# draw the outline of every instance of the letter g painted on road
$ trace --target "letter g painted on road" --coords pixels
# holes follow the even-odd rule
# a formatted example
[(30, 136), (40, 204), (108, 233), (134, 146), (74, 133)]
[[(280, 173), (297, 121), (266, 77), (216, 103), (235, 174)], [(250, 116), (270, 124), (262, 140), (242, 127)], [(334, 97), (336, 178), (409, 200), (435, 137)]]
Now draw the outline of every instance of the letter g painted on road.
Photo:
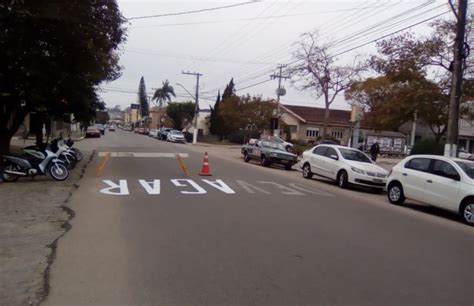
[[(189, 185), (195, 189), (197, 191), (180, 191), (180, 193), (185, 194), (205, 194), (208, 192), (205, 190), (192, 180), (188, 179), (172, 179), (171, 181), (175, 186), (180, 187), (185, 187)], [(182, 183), (180, 182), (184, 182), (184, 184)]]

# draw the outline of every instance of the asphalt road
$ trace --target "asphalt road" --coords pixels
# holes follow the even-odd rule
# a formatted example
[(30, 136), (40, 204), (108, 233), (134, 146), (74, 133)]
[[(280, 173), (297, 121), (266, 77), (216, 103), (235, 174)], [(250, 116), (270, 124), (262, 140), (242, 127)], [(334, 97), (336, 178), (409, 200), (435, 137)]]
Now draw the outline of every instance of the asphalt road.
[[(104, 157), (96, 156), (88, 169), (80, 187), (71, 198), (70, 205), (77, 215), (71, 222), (72, 228), (59, 242), (56, 259), (51, 268), (50, 293), (45, 305), (461, 305), (474, 305), (474, 230), (441, 213), (390, 205), (383, 195), (374, 195), (362, 191), (340, 190), (328, 183), (316, 180), (304, 180), (298, 172), (273, 168), (269, 169), (226, 157), (224, 150), (208, 148), (212, 177), (197, 176), (202, 164), (202, 149), (185, 145), (165, 143), (147, 137), (119, 130), (99, 139), (86, 139), (79, 146), (113, 154), (104, 166)], [(174, 155), (180, 152), (191, 175), (186, 178)]]

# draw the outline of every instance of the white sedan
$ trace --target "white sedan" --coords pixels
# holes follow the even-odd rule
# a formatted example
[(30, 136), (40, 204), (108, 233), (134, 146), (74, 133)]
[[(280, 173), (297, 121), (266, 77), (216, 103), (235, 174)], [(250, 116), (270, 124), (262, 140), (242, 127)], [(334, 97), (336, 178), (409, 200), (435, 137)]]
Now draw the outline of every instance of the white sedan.
[(463, 149), (459, 149), (458, 153), (458, 157), (462, 159), (465, 159), (474, 160), (474, 154), (472, 154), (467, 151)]
[(377, 192), (381, 190), (385, 187), (388, 171), (378, 166), (364, 153), (359, 150), (337, 145), (323, 144), (325, 145), (319, 145), (303, 153), (302, 167), (303, 171), (303, 177), (309, 179), (313, 176), (313, 174), (328, 178), (336, 181), (339, 187), (344, 188), (351, 184), (366, 186), (374, 188)]
[(388, 199), (393, 204), (402, 205), (407, 197), (408, 198), (447, 210), (459, 214), (465, 223), (470, 225), (474, 225), (474, 163), (466, 160), (433, 155), (415, 155), (406, 158), (397, 164), (390, 173), (387, 183)]

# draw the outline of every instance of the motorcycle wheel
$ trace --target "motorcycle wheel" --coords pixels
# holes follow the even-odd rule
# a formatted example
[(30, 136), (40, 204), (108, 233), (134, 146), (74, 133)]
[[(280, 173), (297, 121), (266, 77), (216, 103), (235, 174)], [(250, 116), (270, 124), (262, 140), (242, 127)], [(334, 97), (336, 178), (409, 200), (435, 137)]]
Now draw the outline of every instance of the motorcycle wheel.
[(80, 150), (76, 148), (71, 148), (74, 150), (76, 157), (77, 161), (81, 161), (83, 159), (83, 155), (81, 151)]
[(69, 157), (69, 161), (64, 155), (60, 155), (59, 158), (61, 160), (65, 163), (67, 169), (70, 170), (74, 169), (76, 165), (77, 162), (76, 159)]
[(3, 181), (8, 182), (13, 182), (19, 179), (19, 175), (9, 174), (4, 172), (4, 170), (19, 171), (18, 166), (11, 164), (9, 164), (4, 167), (1, 173)]
[(67, 179), (69, 175), (69, 172), (65, 165), (64, 165), (60, 163), (52, 163), (48, 166), (47, 170), (47, 174), (48, 173), (50, 177), (57, 181), (63, 181)]

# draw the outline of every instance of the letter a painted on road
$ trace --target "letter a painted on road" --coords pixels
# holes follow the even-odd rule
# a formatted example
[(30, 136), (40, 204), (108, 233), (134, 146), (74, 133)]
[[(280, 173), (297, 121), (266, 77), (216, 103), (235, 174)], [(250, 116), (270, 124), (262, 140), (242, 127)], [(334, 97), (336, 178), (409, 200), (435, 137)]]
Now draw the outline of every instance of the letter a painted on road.
[(218, 179), (214, 181), (206, 180), (207, 179), (202, 179), (202, 181), (223, 192), (227, 194), (235, 194), (235, 191), (230, 188), (227, 184), (220, 179)]
[(139, 182), (144, 189), (145, 189), (148, 194), (153, 195), (159, 195), (160, 193), (160, 180), (155, 179), (153, 182), (149, 182), (140, 179)]
[[(110, 186), (100, 190), (100, 192), (104, 194), (115, 195), (129, 195), (128, 185), (126, 180), (119, 180), (119, 184), (117, 184), (110, 180), (103, 180), (103, 182)], [(118, 191), (114, 192), (111, 190), (115, 190), (113, 189), (118, 189)]]
[[(188, 179), (172, 179), (171, 181), (175, 186), (180, 187), (185, 187), (189, 185), (195, 189), (197, 191), (181, 191), (182, 194), (205, 194), (208, 192), (205, 190), (192, 180)], [(184, 182), (189, 184), (184, 184), (180, 182)]]

